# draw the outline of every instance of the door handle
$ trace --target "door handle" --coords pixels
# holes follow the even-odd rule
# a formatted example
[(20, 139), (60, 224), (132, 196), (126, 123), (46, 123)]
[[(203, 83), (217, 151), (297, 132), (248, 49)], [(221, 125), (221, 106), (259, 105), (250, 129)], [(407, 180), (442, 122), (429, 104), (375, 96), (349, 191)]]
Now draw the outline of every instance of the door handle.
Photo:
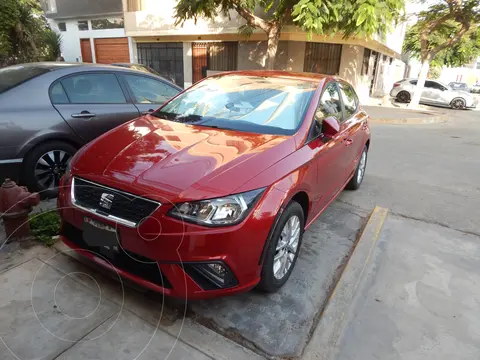
[(154, 112), (154, 109), (149, 109), (148, 111), (144, 111), (140, 114), (145, 115), (146, 115), (150, 114)]
[(354, 141), (350, 138), (345, 138), (344, 141), (345, 145), (348, 146), (352, 144), (353, 142)]
[(96, 116), (96, 115), (87, 111), (82, 111), (82, 112), (74, 114), (71, 114), (71, 117), (74, 118), (91, 118)]

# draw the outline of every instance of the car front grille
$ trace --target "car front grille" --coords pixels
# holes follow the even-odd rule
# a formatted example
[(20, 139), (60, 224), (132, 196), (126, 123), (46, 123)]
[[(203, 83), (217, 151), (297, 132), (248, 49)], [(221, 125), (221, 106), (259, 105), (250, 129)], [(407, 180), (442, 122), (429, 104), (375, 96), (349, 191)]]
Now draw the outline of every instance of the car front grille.
[(99, 216), (118, 222), (130, 227), (135, 227), (143, 219), (151, 215), (160, 205), (160, 203), (118, 190), (114, 189), (92, 182), (78, 178), (73, 178), (71, 195), (73, 204), (87, 211), (94, 213)]

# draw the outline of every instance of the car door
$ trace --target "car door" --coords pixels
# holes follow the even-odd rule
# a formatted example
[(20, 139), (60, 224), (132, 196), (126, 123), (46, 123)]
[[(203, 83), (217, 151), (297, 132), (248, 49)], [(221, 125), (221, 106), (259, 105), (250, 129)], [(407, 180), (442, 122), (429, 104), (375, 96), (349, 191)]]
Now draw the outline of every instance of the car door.
[(451, 101), (453, 98), (452, 91), (447, 87), (440, 83), (435, 81), (431, 81), (433, 89), (431, 90), (432, 92), (432, 102), (433, 102), (440, 105), (449, 105)]
[(142, 114), (151, 113), (167, 101), (176, 95), (181, 91), (175, 87), (170, 85), (164, 81), (158, 80), (148, 76), (124, 73), (122, 75), (129, 90), (135, 105)]
[(139, 116), (139, 111), (133, 104), (128, 101), (121, 87), (118, 79), (114, 72), (83, 72), (64, 77), (53, 84), (50, 89), (50, 98), (53, 105), (75, 132), (83, 139), (88, 142), (94, 139), (107, 131), (132, 119)]
[(433, 81), (428, 80), (426, 81), (425, 82), (424, 87), (422, 91), (421, 99), (420, 99), (422, 102), (435, 103), (438, 101), (436, 99), (438, 96), (435, 89), (435, 85)]
[(365, 143), (362, 133), (362, 127), (366, 127), (367, 114), (359, 109), (359, 100), (352, 86), (342, 81), (338, 83), (343, 105), (344, 115), (340, 128), (340, 132), (344, 150), (342, 154), (341, 161), (343, 165), (344, 177), (344, 183), (350, 177), (355, 170), (357, 162), (363, 150)]
[(314, 214), (322, 210), (339, 190), (343, 175), (343, 166), (338, 160), (342, 155), (344, 147), (340, 134), (332, 138), (326, 138), (323, 134), (322, 124), (324, 119), (328, 117), (334, 117), (340, 124), (343, 119), (343, 112), (339, 93), (336, 82), (332, 81), (325, 85), (316, 110), (308, 145), (313, 151), (313, 157), (317, 167), (317, 177), (316, 186), (314, 192), (315, 196), (313, 210)]

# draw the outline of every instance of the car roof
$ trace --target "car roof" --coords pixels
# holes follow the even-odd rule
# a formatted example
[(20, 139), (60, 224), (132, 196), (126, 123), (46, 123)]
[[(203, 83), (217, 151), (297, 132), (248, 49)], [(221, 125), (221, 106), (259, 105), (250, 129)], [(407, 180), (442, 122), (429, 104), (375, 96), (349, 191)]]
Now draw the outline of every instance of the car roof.
[[(119, 67), (107, 64), (80, 63), (72, 62), (38, 62), (36, 63), (31, 63), (21, 64), (18, 66), (29, 67), (34, 67), (47, 69), (53, 71), (68, 68), (80, 68), (85, 70), (102, 69), (107, 69), (114, 70), (118, 71)], [(124, 69), (128, 71), (130, 69)]]
[(250, 76), (265, 77), (282, 78), (286, 78), (306, 81), (310, 82), (319, 83), (325, 79), (333, 79), (337, 80), (346, 81), (345, 80), (337, 76), (328, 75), (315, 73), (297, 72), (288, 71), (270, 70), (250, 70), (246, 71), (234, 71), (224, 72), (212, 75), (207, 78), (230, 76), (234, 75), (241, 76)]

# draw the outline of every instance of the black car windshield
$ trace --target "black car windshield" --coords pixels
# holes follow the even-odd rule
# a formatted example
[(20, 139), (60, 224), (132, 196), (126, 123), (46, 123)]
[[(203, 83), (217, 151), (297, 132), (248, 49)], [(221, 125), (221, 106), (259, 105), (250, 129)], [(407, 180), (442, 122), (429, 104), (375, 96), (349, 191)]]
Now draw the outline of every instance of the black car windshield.
[(207, 79), (175, 98), (152, 115), (169, 120), (217, 128), (266, 134), (290, 135), (295, 133), (301, 124), (313, 94), (317, 86), (316, 82), (291, 78), (248, 76), (239, 74), (214, 77)]
[(49, 69), (40, 67), (17, 65), (19, 66), (12, 66), (0, 69), (0, 94), (14, 87), (35, 77), (43, 74), (50, 71)]

